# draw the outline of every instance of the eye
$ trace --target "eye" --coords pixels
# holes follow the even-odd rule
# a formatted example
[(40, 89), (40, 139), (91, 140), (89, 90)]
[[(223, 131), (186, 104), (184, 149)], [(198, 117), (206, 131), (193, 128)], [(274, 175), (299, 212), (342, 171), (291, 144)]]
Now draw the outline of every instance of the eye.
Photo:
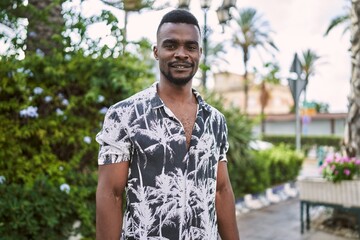
[(191, 44), (187, 46), (187, 49), (191, 51), (196, 51), (198, 49), (198, 45), (195, 44)]
[(169, 44), (164, 44), (164, 48), (165, 48), (169, 50), (171, 50), (175, 49), (176, 45), (175, 47), (175, 44), (167, 43)]

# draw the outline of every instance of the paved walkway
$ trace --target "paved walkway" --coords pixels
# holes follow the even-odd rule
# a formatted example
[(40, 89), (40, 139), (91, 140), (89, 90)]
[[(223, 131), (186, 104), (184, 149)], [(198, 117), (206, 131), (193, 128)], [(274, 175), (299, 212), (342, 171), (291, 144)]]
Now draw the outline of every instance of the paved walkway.
[[(332, 235), (323, 231), (320, 231), (313, 228), (303, 234), (300, 233), (300, 203), (298, 198), (293, 198), (256, 210), (252, 210), (246, 213), (241, 213), (237, 215), (238, 226), (241, 238), (241, 240), (350, 240), (348, 238)], [(309, 160), (304, 163), (300, 176), (314, 176), (318, 175), (317, 164), (315, 160)]]
[(252, 210), (249, 212), (240, 214), (237, 216), (238, 226), (241, 238), (241, 240), (350, 240), (347, 238), (331, 235), (325, 232), (311, 229), (303, 234), (300, 233), (300, 213), (299, 198), (294, 198), (256, 210)]

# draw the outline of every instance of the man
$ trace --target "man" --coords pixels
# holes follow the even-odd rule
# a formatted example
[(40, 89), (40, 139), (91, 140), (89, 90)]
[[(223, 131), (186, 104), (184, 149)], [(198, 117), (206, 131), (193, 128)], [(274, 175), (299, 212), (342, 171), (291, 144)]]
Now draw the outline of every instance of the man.
[[(198, 68), (202, 50), (200, 46), (201, 38), (200, 29), (196, 18), (190, 13), (184, 10), (175, 10), (166, 14), (160, 22), (157, 32), (157, 45), (153, 49), (154, 56), (159, 61), (160, 81), (149, 88), (111, 107), (106, 114), (102, 131), (96, 137), (101, 146), (99, 154), (99, 175), (97, 193), (97, 240), (119, 239), (122, 234), (122, 239), (200, 239), (205, 240), (218, 239), (218, 232), (222, 239), (239, 239), (235, 216), (234, 198), (227, 171), (226, 154), (228, 148), (226, 123), (222, 114), (204, 102), (198, 93), (192, 89), (192, 80)], [(126, 209), (123, 214), (123, 192), (126, 196)]]

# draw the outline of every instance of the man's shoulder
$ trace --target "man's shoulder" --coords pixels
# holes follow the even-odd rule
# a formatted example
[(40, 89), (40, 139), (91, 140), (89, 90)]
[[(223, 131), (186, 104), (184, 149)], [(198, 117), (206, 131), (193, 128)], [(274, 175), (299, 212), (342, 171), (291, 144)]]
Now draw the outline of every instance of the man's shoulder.
[(210, 112), (213, 117), (221, 119), (225, 119), (225, 118), (224, 114), (215, 107), (204, 101), (203, 105), (205, 109), (209, 112)]
[(207, 105), (208, 108), (210, 112), (211, 112), (216, 115), (223, 115), (222, 112), (221, 112), (215, 107), (207, 103), (204, 104)]
[(219, 118), (224, 119), (225, 119), (224, 115), (218, 109), (207, 102), (196, 89), (193, 89), (193, 93), (194, 93), (200, 106), (202, 106), (203, 109), (209, 113), (210, 113), (210, 116)]
[(150, 102), (152, 98), (153, 98), (155, 94), (153, 88), (153, 86), (151, 86), (125, 99), (118, 102), (113, 105), (112, 106), (113, 109), (120, 109), (125, 108), (127, 109), (132, 108), (136, 105), (140, 103), (143, 104), (145, 103), (145, 107), (147, 105), (146, 102)]

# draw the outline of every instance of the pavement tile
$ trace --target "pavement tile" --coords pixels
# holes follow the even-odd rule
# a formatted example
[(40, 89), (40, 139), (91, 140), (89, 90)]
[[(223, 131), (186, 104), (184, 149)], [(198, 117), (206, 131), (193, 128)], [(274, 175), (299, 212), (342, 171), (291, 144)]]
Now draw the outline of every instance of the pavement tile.
[[(246, 213), (237, 214), (237, 221), (240, 234), (241, 240), (349, 240), (349, 238), (334, 235), (312, 228), (308, 231), (305, 230), (304, 234), (300, 234), (300, 203), (298, 197), (285, 200), (278, 203), (255, 210), (251, 210)], [(319, 174), (317, 167), (317, 162), (312, 160), (313, 161), (306, 161), (300, 174), (303, 176), (314, 176)]]

